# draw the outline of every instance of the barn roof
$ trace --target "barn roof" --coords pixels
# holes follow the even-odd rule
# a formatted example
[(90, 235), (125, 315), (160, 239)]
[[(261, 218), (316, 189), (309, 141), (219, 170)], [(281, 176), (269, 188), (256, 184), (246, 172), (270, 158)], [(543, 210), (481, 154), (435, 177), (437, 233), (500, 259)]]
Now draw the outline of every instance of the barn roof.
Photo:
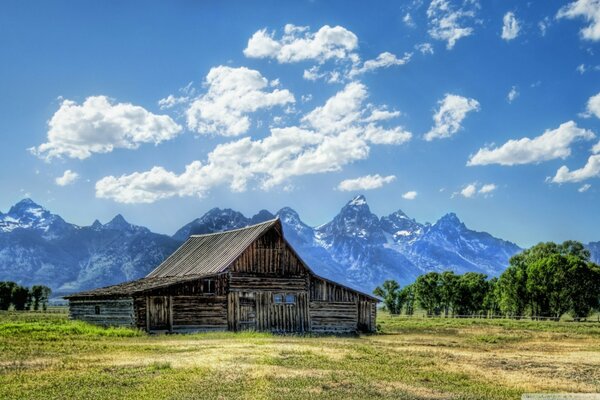
[(265, 222), (239, 229), (215, 233), (190, 236), (186, 242), (146, 277), (169, 277), (195, 275), (205, 275), (218, 273), (224, 270), (253, 242), (270, 229), (276, 226), (281, 227), (279, 219), (277, 218)]
[(76, 293), (69, 295), (63, 297), (66, 299), (96, 297), (101, 297), (105, 296), (114, 297), (126, 297), (149, 290), (169, 286), (175, 283), (179, 283), (207, 277), (206, 275), (200, 276), (194, 275), (190, 275), (185, 277), (147, 277), (114, 285)]

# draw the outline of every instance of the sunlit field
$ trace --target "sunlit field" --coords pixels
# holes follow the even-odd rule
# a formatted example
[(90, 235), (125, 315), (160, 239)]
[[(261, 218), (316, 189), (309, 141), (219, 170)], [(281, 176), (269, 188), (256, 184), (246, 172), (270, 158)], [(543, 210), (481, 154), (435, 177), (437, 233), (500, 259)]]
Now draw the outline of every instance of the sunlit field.
[(586, 323), (461, 319), (392, 318), (381, 314), (379, 321), (381, 333), (354, 337), (281, 336), (255, 333), (224, 333), (149, 336), (136, 330), (96, 327), (77, 321), (69, 321), (63, 313), (1, 313), (0, 318), (0, 398), (5, 399), (299, 399), (446, 399), (519, 398), (524, 392), (600, 392), (600, 323)]

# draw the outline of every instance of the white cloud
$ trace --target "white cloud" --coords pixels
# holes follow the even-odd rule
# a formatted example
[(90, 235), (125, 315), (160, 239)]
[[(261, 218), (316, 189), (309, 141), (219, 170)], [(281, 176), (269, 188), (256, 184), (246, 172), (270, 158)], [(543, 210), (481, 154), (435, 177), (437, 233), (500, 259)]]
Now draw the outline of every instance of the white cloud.
[(393, 54), (388, 52), (380, 53), (376, 59), (370, 60), (365, 61), (361, 67), (353, 67), (348, 74), (349, 78), (353, 78), (360, 74), (371, 71), (381, 68), (388, 68), (394, 66), (403, 65), (410, 61), (413, 53), (405, 53), (403, 57), (399, 59)]
[(588, 99), (586, 110), (586, 116), (591, 116), (593, 115), (600, 119), (600, 93), (598, 93)]
[(55, 179), (55, 183), (60, 186), (65, 186), (69, 185), (73, 183), (77, 180), (79, 176), (77, 173), (70, 170), (65, 170), (62, 176), (58, 177)]
[(596, 154), (600, 153), (600, 142), (599, 142), (592, 148), (592, 152), (595, 154)]
[(491, 183), (487, 184), (480, 185), (476, 182), (464, 186), (459, 192), (453, 194), (452, 197), (455, 197), (456, 195), (460, 195), (466, 198), (472, 198), (479, 194), (485, 197), (489, 197), (493, 191), (494, 192), (497, 188), (497, 185)]
[(507, 41), (513, 40), (518, 36), (520, 29), (520, 25), (518, 20), (513, 12), (507, 12), (503, 18), (503, 25), (502, 29), (501, 38)]
[(579, 169), (571, 171), (567, 166), (563, 166), (558, 169), (555, 176), (550, 180), (555, 183), (579, 182), (596, 177), (600, 177), (600, 153), (589, 157), (585, 166)]
[(188, 102), (190, 97), (184, 96), (177, 97), (171, 94), (166, 97), (158, 101), (158, 104), (161, 110), (168, 109), (172, 108), (180, 104), (184, 104)]
[(430, 43), (426, 42), (424, 43), (422, 43), (415, 45), (415, 49), (422, 53), (422, 54), (427, 55), (427, 54), (432, 55), (434, 54), (434, 50), (432, 45)]
[(461, 129), (461, 124), (469, 112), (474, 111), (479, 111), (480, 107), (479, 103), (474, 99), (464, 97), (452, 94), (446, 94), (444, 98), (438, 102), (439, 108), (433, 117), (435, 124), (430, 131), (424, 135), (425, 140), (430, 141), (436, 139), (451, 137)]
[(540, 32), (541, 36), (545, 36), (549, 27), (551, 26), (551, 22), (549, 18), (547, 17), (544, 18), (544, 19), (538, 22), (538, 27), (540, 30)]
[(235, 68), (224, 66), (219, 66), (211, 69), (207, 75), (206, 80), (207, 92), (194, 100), (186, 112), (187, 124), (189, 129), (202, 134), (217, 134), (225, 136), (235, 136), (245, 133), (250, 127), (251, 122), (248, 114), (261, 109), (266, 109), (276, 106), (281, 106), (295, 102), (295, 98), (289, 90), (275, 89), (271, 91), (266, 90), (269, 86), (269, 81), (260, 74), (260, 72), (243, 67)]
[(580, 31), (582, 38), (588, 40), (596, 41), (600, 40), (600, 0), (576, 0), (560, 8), (556, 16), (557, 19), (565, 18), (569, 19), (573, 19), (581, 17), (589, 24)]
[(452, 49), (458, 40), (471, 35), (474, 31), (472, 27), (465, 25), (475, 17), (475, 11), (478, 7), (478, 3), (473, 0), (463, 2), (463, 7), (457, 8), (448, 0), (432, 0), (428, 8), (427, 12), (430, 28), (428, 32), (431, 37), (435, 39), (447, 42), (446, 49)]
[(416, 191), (408, 191), (402, 195), (402, 199), (403, 198), (407, 200), (412, 200), (416, 199), (416, 198), (418, 194)]
[(316, 32), (310, 32), (308, 27), (300, 27), (289, 24), (284, 27), (284, 35), (279, 39), (275, 39), (273, 33), (268, 33), (266, 29), (259, 30), (250, 38), (244, 53), (246, 57), (255, 58), (274, 58), (280, 63), (289, 63), (313, 60), (321, 63), (331, 59), (344, 59), (353, 57), (353, 52), (358, 46), (358, 38), (354, 33), (341, 26), (332, 27), (325, 25)]
[(494, 184), (483, 184), (479, 190), (480, 195), (481, 194), (488, 194), (496, 190), (497, 188), (498, 187)]
[(392, 119), (400, 116), (402, 114), (398, 111), (389, 111), (385, 109), (375, 109), (371, 112), (370, 116), (365, 119), (365, 122), (374, 122)]
[(406, 13), (402, 19), (405, 25), (412, 28), (416, 27), (416, 25), (410, 13)]
[(370, 190), (380, 188), (384, 185), (392, 182), (397, 178), (393, 175), (383, 177), (378, 174), (374, 175), (368, 175), (361, 177), (353, 179), (348, 179), (343, 181), (339, 183), (337, 189), (341, 191), (351, 191)]
[(60, 106), (48, 123), (49, 129), (47, 135), (49, 141), (37, 147), (29, 149), (32, 153), (47, 160), (64, 156), (72, 158), (84, 159), (90, 157), (94, 153), (107, 153), (117, 148), (137, 149), (141, 143), (152, 143), (156, 144), (173, 138), (181, 132), (182, 127), (173, 121), (169, 116), (152, 114), (142, 107), (133, 105), (129, 103), (118, 103), (114, 104), (105, 96), (90, 96), (80, 105), (70, 100), (63, 100)]
[(525, 137), (517, 140), (511, 139), (500, 147), (492, 148), (481, 148), (475, 155), (471, 157), (467, 163), (468, 166), (496, 164), (510, 166), (522, 164), (536, 163), (560, 158), (565, 159), (571, 154), (571, 147), (572, 143), (578, 140), (592, 140), (595, 136), (592, 131), (578, 128), (575, 122), (569, 121), (562, 124), (557, 128), (553, 130), (546, 130), (543, 134), (532, 139)]
[(507, 100), (509, 104), (513, 102), (519, 95), (519, 93), (516, 87), (517, 86), (512, 86), (512, 87), (508, 94), (507, 95)]
[(259, 140), (253, 140), (248, 137), (219, 145), (209, 154), (206, 162), (194, 161), (180, 175), (158, 166), (146, 172), (137, 172), (119, 177), (107, 176), (96, 183), (96, 197), (108, 198), (125, 203), (153, 202), (160, 199), (176, 196), (203, 196), (212, 188), (219, 185), (228, 185), (232, 191), (246, 191), (249, 182), (256, 182), (259, 188), (266, 190), (278, 185), (285, 185), (294, 176), (338, 171), (348, 164), (368, 157), (371, 144), (400, 144), (410, 139), (411, 134), (398, 127), (385, 129), (373, 122), (366, 122), (367, 117), (372, 114), (373, 108), (365, 105), (368, 94), (365, 86), (354, 81), (326, 101), (323, 106), (317, 107), (303, 117), (300, 125), (281, 128), (271, 128), (271, 135)]
[(469, 184), (465, 186), (460, 192), (461, 195), (466, 198), (472, 198), (477, 192), (477, 188), (475, 184)]
[(580, 64), (576, 69), (576, 71), (580, 73), (582, 75), (586, 72), (587, 68), (586, 68), (585, 64)]
[(585, 184), (581, 186), (578, 190), (578, 192), (583, 193), (587, 191), (591, 188), (591, 184)]

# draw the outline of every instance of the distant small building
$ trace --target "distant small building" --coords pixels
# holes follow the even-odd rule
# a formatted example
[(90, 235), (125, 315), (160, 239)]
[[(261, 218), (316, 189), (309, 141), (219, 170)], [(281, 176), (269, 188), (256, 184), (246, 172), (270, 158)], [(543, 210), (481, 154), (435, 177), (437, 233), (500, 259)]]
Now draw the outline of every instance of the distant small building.
[(220, 330), (240, 331), (247, 330), (282, 332), (322, 332), (343, 333), (359, 331), (372, 333), (376, 328), (376, 298), (318, 276), (304, 263), (284, 237), (279, 218), (256, 225), (219, 233), (190, 236), (188, 240), (145, 278), (121, 284), (73, 294), (65, 297), (69, 300), (70, 317), (101, 325), (128, 326), (137, 327), (150, 332), (174, 332)]

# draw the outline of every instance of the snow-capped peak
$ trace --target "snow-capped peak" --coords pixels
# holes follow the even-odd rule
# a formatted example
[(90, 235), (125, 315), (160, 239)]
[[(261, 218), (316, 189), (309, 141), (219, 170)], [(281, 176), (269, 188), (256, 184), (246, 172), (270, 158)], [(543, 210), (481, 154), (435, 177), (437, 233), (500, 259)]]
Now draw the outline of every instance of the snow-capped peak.
[(364, 195), (358, 195), (354, 197), (347, 205), (352, 206), (360, 206), (368, 204)]

